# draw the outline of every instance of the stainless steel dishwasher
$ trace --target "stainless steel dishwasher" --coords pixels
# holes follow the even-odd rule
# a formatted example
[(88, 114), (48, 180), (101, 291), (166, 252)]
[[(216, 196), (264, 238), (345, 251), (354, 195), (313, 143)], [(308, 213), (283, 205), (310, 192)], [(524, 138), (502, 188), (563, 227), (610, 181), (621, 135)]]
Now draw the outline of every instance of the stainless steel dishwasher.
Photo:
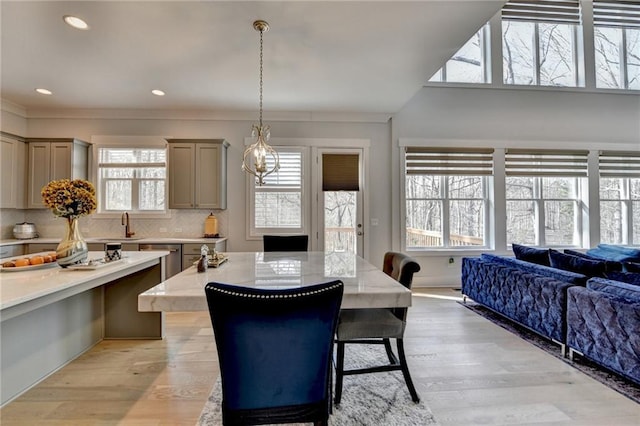
[(166, 272), (166, 277), (167, 279), (182, 271), (182, 245), (178, 244), (139, 244), (139, 251), (169, 251), (170, 254), (165, 258)]

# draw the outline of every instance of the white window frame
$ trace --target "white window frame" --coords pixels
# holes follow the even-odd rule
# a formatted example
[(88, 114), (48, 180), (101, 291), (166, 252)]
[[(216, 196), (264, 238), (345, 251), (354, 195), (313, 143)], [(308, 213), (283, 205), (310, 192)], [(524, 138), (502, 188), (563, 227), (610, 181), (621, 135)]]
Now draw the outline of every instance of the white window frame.
[[(599, 85), (600, 80), (597, 79), (598, 75), (596, 71), (596, 87), (599, 89), (622, 90), (635, 91), (639, 89), (629, 89), (629, 77), (628, 73), (629, 69), (629, 64), (628, 60), (629, 56), (628, 52), (627, 33), (632, 28), (618, 27), (596, 26), (594, 29), (594, 37), (596, 37), (595, 33), (599, 28), (606, 29), (620, 30), (621, 32), (618, 49), (619, 71), (618, 79), (620, 83), (619, 87), (612, 87)], [(598, 51), (594, 51), (594, 58), (598, 56)], [(598, 62), (595, 58), (594, 66), (597, 66)], [(640, 28), (633, 28), (637, 31), (640, 31)]]
[[(405, 217), (407, 216), (406, 207), (408, 201), (434, 201), (440, 204), (442, 215), (442, 245), (436, 246), (432, 246), (408, 247), (406, 240), (407, 229), (405, 220), (404, 234), (405, 236), (405, 247), (407, 251), (455, 250), (468, 250), (485, 249), (489, 247), (489, 228), (488, 224), (490, 203), (488, 193), (489, 184), (487, 176), (467, 176), (470, 177), (480, 177), (482, 186), (482, 196), (475, 198), (453, 198), (449, 196), (449, 178), (454, 175), (441, 175), (436, 177), (440, 180), (440, 197), (434, 198), (411, 198), (407, 197), (405, 189)], [(481, 201), (483, 206), (483, 245), (452, 245), (450, 223), (450, 201)]]
[[(543, 190), (543, 176), (532, 176), (533, 182), (533, 198), (511, 198), (505, 197), (506, 202), (515, 201), (528, 201), (532, 202), (534, 206), (535, 234), (535, 245), (541, 247), (551, 247), (551, 245), (547, 244), (545, 231), (546, 227), (545, 204), (553, 202), (572, 202), (574, 205), (574, 215), (573, 240), (571, 244), (563, 244), (554, 246), (578, 248), (582, 246), (583, 234), (582, 212), (584, 208), (584, 197), (582, 193), (583, 186), (579, 177), (570, 177), (566, 176), (562, 178), (573, 180), (573, 196), (569, 198), (554, 198), (546, 197)], [(506, 241), (509, 248), (513, 243), (520, 244), (524, 244), (524, 242), (516, 242)], [(504, 214), (508, 215), (508, 208)], [(545, 178), (553, 178), (553, 176), (548, 176)], [(509, 183), (505, 182), (506, 186)]]
[[(502, 83), (506, 86), (543, 87), (562, 87), (573, 88), (584, 87), (584, 82), (578, 57), (584, 57), (581, 53), (583, 47), (579, 40), (578, 35), (582, 35), (581, 3), (575, 0), (565, 2), (552, 0), (520, 1), (507, 1), (501, 12), (501, 24), (500, 28), (502, 44), (501, 55), (504, 69), (504, 25), (508, 22), (534, 24), (533, 31), (532, 50), (534, 66), (533, 75), (534, 80), (530, 85), (526, 85), (508, 82), (505, 75), (502, 76)], [(571, 47), (572, 51), (571, 58), (564, 58), (567, 62), (571, 61), (573, 76), (573, 80), (571, 84), (561, 86), (541, 84), (540, 79), (541, 70), (540, 49), (540, 24), (557, 25), (565, 25), (571, 29)]]
[(484, 26), (467, 41), (461, 48), (461, 49), (474, 37), (479, 36), (480, 42), (480, 50), (482, 73), (481, 81), (477, 82), (471, 82), (454, 80), (450, 80), (447, 75), (447, 68), (457, 55), (460, 50), (449, 59), (446, 64), (437, 71), (429, 80), (430, 83), (448, 83), (471, 84), (491, 84), (491, 31), (490, 24), (488, 21)]
[[(534, 67), (533, 73), (534, 81), (529, 85), (524, 85), (520, 83), (511, 83), (505, 80), (506, 76), (503, 74), (503, 84), (506, 86), (544, 87), (551, 87), (574, 88), (583, 87), (584, 85), (580, 78), (580, 73), (578, 59), (578, 51), (579, 47), (578, 40), (578, 25), (573, 24), (558, 23), (558, 25), (568, 25), (571, 29), (571, 45), (572, 54), (570, 59), (573, 69), (573, 78), (571, 84), (560, 86), (541, 84), (540, 37), (540, 24), (551, 24), (542, 22), (527, 22), (534, 25), (533, 34), (533, 43), (532, 48)], [(503, 62), (504, 60), (504, 52), (503, 54)], [(501, 31), (504, 29), (501, 26)]]
[(271, 190), (267, 188), (260, 188), (256, 189), (255, 177), (247, 173), (246, 176), (246, 184), (248, 197), (247, 206), (247, 231), (248, 239), (253, 240), (261, 239), (263, 235), (268, 234), (284, 235), (309, 234), (309, 213), (310, 205), (308, 192), (309, 182), (309, 149), (305, 147), (281, 145), (272, 145), (274, 149), (280, 153), (287, 152), (297, 152), (301, 153), (301, 184), (300, 188), (280, 188), (272, 190), (278, 192), (299, 192), (301, 195), (301, 222), (299, 227), (293, 227), (257, 228), (255, 225), (255, 198), (256, 192), (270, 192)]
[(166, 158), (164, 163), (100, 163), (100, 152), (102, 149), (113, 150), (165, 150), (165, 155), (168, 155), (166, 146), (150, 145), (135, 146), (113, 145), (100, 145), (95, 147), (95, 173), (97, 185), (96, 186), (98, 202), (98, 208), (96, 214), (103, 217), (119, 217), (124, 210), (107, 210), (104, 208), (106, 196), (106, 183), (111, 179), (106, 179), (102, 178), (102, 169), (109, 168), (133, 168), (164, 167), (165, 171), (165, 175), (164, 179), (159, 178), (155, 179), (149, 179), (145, 178), (144, 180), (162, 180), (165, 182), (164, 189), (165, 204), (163, 210), (139, 210), (139, 203), (138, 184), (140, 179), (134, 176), (132, 179), (126, 179), (131, 181), (132, 193), (132, 208), (125, 210), (131, 214), (140, 217), (166, 217), (169, 215), (168, 202), (168, 171)]
[[(627, 39), (629, 30), (640, 31), (640, 2), (627, 2), (612, 0), (596, 0), (591, 3), (593, 10), (594, 36), (594, 57), (597, 56), (595, 49), (595, 31), (599, 28), (606, 29), (621, 30), (621, 35), (618, 48), (619, 72), (618, 76), (620, 83), (618, 88), (602, 86), (598, 86), (597, 71), (596, 72), (596, 87), (600, 89), (619, 90), (626, 90), (635, 91), (639, 89), (629, 89), (629, 78), (628, 74), (629, 68), (629, 59)], [(594, 58), (594, 70), (597, 65)]]
[[(439, 253), (446, 252), (456, 253), (462, 251), (474, 251), (490, 249), (494, 243), (492, 221), (494, 217), (493, 205), (493, 177), (490, 173), (482, 173), (481, 170), (493, 169), (493, 159), (489, 167), (486, 160), (465, 158), (464, 165), (460, 164), (455, 160), (449, 164), (450, 172), (440, 174), (436, 170), (432, 173), (425, 170), (425, 174), (430, 174), (434, 176), (439, 176), (442, 181), (440, 198), (411, 198), (419, 200), (436, 200), (442, 203), (442, 230), (443, 244), (439, 246), (409, 247), (407, 243), (407, 200), (406, 178), (408, 174), (408, 169), (405, 151), (412, 149), (411, 145), (401, 146), (402, 175), (401, 184), (401, 245), (403, 250), (418, 253), (435, 252)], [(449, 203), (458, 200), (483, 200), (483, 245), (459, 246), (451, 245), (450, 234)], [(480, 177), (482, 184), (482, 196), (478, 198), (450, 198), (448, 194), (448, 176), (458, 176), (452, 169), (457, 169), (462, 170), (475, 169), (478, 173), (459, 173), (460, 176), (465, 175), (472, 177)], [(437, 151), (448, 152), (450, 146), (438, 148), (432, 145), (428, 148)], [(467, 147), (471, 151), (486, 151), (486, 147)], [(431, 164), (435, 169), (441, 168), (436, 163)], [(419, 151), (423, 145), (415, 146)]]
[[(621, 187), (621, 197), (617, 198), (602, 198), (600, 190), (600, 183), (598, 189), (598, 199), (601, 203), (604, 201), (621, 203), (621, 234), (623, 238), (621, 244), (640, 245), (640, 237), (637, 242), (633, 237), (634, 224), (633, 213), (633, 203), (640, 203), (640, 197), (636, 198), (632, 197), (631, 190), (631, 179), (640, 179), (640, 153), (636, 152), (614, 151), (601, 151), (599, 154), (599, 171), (600, 179), (620, 179), (622, 184)], [(602, 224), (600, 224), (600, 233), (602, 236)]]

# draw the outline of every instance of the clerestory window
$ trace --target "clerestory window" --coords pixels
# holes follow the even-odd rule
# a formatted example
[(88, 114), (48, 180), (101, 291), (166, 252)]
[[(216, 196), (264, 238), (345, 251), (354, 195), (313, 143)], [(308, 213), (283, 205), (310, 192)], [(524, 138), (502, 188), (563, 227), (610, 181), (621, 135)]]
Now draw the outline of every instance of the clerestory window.
[(447, 62), (429, 81), (434, 82), (473, 83), (491, 83), (491, 77), (488, 64), (490, 60), (489, 35), (489, 24), (487, 23), (475, 34)]
[(602, 88), (640, 90), (640, 1), (610, 1), (594, 0), (593, 4), (594, 20), (594, 40), (596, 79), (596, 87)]
[(537, 1), (511, 0), (502, 8), (503, 77), (504, 84), (513, 85), (554, 86), (575, 87), (579, 86), (577, 59), (577, 37), (581, 24), (579, 0), (541, 0)]

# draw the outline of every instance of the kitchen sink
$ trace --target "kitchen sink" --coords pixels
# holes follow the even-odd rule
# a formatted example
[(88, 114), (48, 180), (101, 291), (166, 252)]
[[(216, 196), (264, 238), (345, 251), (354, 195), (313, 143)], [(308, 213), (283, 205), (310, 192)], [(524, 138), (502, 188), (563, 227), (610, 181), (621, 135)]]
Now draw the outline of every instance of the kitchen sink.
[(85, 239), (89, 242), (105, 243), (108, 242), (121, 242), (136, 241), (144, 239), (144, 237), (131, 237), (127, 238), (123, 237), (105, 238), (96, 238), (88, 237)]

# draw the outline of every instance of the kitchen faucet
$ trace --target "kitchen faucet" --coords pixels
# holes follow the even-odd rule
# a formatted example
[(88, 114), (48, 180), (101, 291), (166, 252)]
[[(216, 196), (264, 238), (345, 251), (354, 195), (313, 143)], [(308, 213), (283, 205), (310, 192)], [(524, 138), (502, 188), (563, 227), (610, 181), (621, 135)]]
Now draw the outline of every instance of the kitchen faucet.
[(130, 221), (128, 212), (124, 212), (122, 215), (121, 220), (121, 224), (125, 226), (125, 238), (129, 238), (136, 234), (134, 233), (136, 232), (131, 232), (130, 227)]

